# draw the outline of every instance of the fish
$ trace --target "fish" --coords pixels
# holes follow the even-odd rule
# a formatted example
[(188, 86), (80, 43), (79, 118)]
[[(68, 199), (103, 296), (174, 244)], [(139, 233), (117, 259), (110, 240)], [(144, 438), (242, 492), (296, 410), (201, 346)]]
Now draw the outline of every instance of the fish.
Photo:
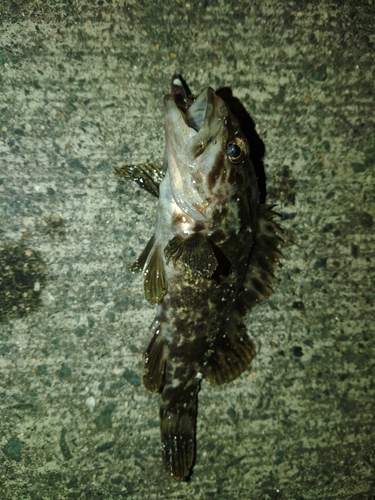
[(150, 162), (122, 166), (116, 169), (118, 177), (132, 180), (158, 199), (154, 232), (143, 251), (131, 269), (142, 273), (145, 299), (156, 306), (156, 314), (150, 328), (151, 340), (143, 356), (143, 384), (150, 393), (159, 393), (162, 460), (165, 472), (179, 481), (190, 481), (196, 455), (196, 427), (199, 391), (203, 380), (219, 385), (234, 381), (248, 367), (257, 352), (243, 320), (253, 306), (270, 295), (275, 281), (274, 272), (280, 261), (281, 230), (273, 219), (277, 216), (272, 205), (261, 204), (256, 176), (250, 156), (250, 147), (237, 119), (227, 104), (211, 87), (207, 87), (195, 98), (191, 95), (187, 85), (179, 74), (172, 76), (171, 93), (163, 97), (165, 119), (165, 154), (162, 168)]

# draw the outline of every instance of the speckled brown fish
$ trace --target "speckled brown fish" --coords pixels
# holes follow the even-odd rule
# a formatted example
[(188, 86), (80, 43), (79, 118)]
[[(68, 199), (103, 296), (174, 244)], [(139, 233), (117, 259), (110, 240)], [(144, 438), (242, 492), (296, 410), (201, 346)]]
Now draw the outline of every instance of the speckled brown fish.
[(270, 294), (274, 269), (280, 256), (277, 248), (281, 241), (277, 233), (279, 228), (271, 221), (275, 215), (270, 206), (260, 204), (258, 188), (253, 166), (249, 156), (249, 145), (241, 130), (238, 122), (225, 103), (211, 88), (207, 88), (194, 100), (188, 93), (179, 76), (175, 75), (172, 80), (172, 94), (164, 96), (166, 151), (163, 171), (151, 163), (121, 167), (117, 172), (119, 176), (130, 178), (159, 198), (154, 234), (132, 269), (143, 271), (145, 298), (158, 308), (151, 328), (152, 338), (144, 356), (143, 383), (150, 392), (160, 392), (160, 421), (163, 463), (166, 472), (179, 480), (186, 480), (191, 473), (195, 455), (195, 436), (197, 409), (197, 397), (202, 378), (219, 385), (237, 378), (248, 366), (255, 355), (255, 346), (247, 334), (243, 319), (252, 306)]

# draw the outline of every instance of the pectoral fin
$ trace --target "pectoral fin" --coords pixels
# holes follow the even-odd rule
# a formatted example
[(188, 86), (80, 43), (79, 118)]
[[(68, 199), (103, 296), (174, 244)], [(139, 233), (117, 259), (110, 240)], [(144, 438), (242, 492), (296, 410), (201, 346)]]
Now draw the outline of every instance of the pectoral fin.
[(157, 197), (159, 196), (159, 185), (164, 175), (163, 174), (162, 168), (152, 163), (147, 162), (135, 165), (124, 165), (120, 167), (115, 169), (116, 175), (120, 178), (125, 178), (130, 179), (137, 183), (140, 187), (144, 189), (153, 195)]
[(203, 235), (199, 233), (195, 233), (185, 238), (185, 237), (178, 235), (171, 239), (165, 247), (164, 252), (168, 264), (171, 259), (174, 264), (178, 262), (183, 264), (188, 272), (192, 274), (193, 277), (200, 276), (208, 278), (213, 274), (218, 265), (218, 261), (216, 257), (212, 246), (209, 240)]

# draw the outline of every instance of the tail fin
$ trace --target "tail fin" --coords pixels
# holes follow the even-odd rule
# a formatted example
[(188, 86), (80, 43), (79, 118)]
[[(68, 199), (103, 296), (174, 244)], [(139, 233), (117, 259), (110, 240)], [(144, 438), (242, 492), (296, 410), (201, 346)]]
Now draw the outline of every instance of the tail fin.
[(168, 360), (168, 351), (163, 330), (163, 323), (156, 318), (151, 327), (153, 337), (144, 356), (144, 362), (143, 383), (150, 392), (160, 392), (161, 397), (160, 406), (160, 422), (163, 464), (166, 473), (180, 481), (188, 479), (195, 460), (195, 443), (197, 408), (197, 396), (202, 375), (197, 374), (197, 367), (191, 365)]
[(172, 476), (179, 481), (188, 479), (195, 460), (196, 423), (197, 409), (197, 396), (199, 388), (199, 378), (194, 378), (184, 387), (179, 386), (175, 387), (165, 387), (161, 395), (160, 414), (160, 420), (162, 451), (163, 464), (166, 473)]

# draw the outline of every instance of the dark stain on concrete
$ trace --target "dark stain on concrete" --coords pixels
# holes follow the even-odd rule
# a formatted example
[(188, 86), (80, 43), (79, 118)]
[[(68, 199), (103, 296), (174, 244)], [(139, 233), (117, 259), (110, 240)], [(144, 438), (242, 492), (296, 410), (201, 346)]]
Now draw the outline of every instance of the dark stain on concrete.
[(0, 322), (9, 316), (16, 316), (21, 317), (39, 308), (41, 304), (41, 292), (46, 284), (45, 264), (39, 252), (21, 244), (14, 244), (0, 247)]

